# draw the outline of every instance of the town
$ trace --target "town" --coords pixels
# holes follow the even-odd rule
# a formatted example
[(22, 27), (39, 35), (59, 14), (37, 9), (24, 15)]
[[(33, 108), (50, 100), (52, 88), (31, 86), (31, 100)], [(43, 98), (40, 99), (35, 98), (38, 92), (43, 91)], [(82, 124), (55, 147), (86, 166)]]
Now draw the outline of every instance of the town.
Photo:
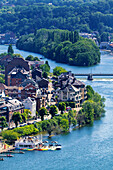
[[(57, 72), (53, 74), (51, 73), (45, 77), (45, 71), (43, 74), (43, 70), (39, 69), (45, 67), (50, 67), (47, 61), (44, 64), (44, 61), (32, 61), (26, 60), (20, 56), (12, 57), (11, 50), (13, 50), (11, 45), (9, 45), (9, 54), (5, 55), (0, 58), (0, 64), (5, 66), (5, 71), (1, 70), (1, 74), (5, 74), (5, 83), (0, 83), (0, 120), (1, 130), (6, 129), (11, 130), (17, 127), (23, 127), (27, 125), (34, 124), (39, 121), (44, 120), (51, 119), (55, 113), (56, 116), (62, 113), (67, 112), (70, 110), (74, 110), (78, 112), (81, 108), (82, 103), (87, 99), (87, 91), (84, 83), (76, 79), (74, 75), (71, 71), (65, 71), (58, 74)], [(47, 110), (47, 114), (42, 116), (40, 112), (43, 108)], [(50, 115), (52, 106), (58, 109), (58, 111), (54, 111), (53, 115)], [(14, 116), (19, 117), (20, 114), (22, 117), (22, 121), (17, 117), (17, 125)], [(0, 149), (5, 148), (2, 142)], [(26, 118), (25, 113), (28, 113)], [(56, 69), (60, 69), (59, 67)]]

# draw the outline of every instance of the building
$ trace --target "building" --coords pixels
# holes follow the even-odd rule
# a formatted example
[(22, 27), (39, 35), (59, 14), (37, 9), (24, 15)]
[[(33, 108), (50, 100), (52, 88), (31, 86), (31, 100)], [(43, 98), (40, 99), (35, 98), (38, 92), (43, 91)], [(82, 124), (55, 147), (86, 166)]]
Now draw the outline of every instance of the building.
[(52, 83), (50, 82), (48, 82), (50, 81), (44, 78), (41, 78), (37, 76), (36, 77), (36, 81), (39, 87), (39, 88), (43, 88), (50, 89), (52, 87)]
[(109, 44), (109, 42), (101, 42), (100, 45), (100, 49), (107, 49)]
[[(26, 61), (22, 58), (15, 58), (9, 62), (5, 67), (5, 84), (7, 85), (11, 85), (12, 81), (13, 82), (15, 81), (11, 79), (14, 78), (16, 82), (16, 85), (19, 85), (21, 82), (22, 84), (22, 82), (24, 78), (23, 78), (26, 74), (29, 75), (30, 75), (30, 66), (28, 62), (29, 61)], [(16, 74), (15, 72), (16, 69)], [(25, 71), (25, 75), (24, 73)]]
[(30, 66), (34, 67), (32, 68), (37, 68), (35, 67), (39, 68), (39, 66), (44, 64), (44, 61), (28, 61)]
[(41, 79), (42, 77), (42, 71), (36, 68), (32, 70), (32, 77), (36, 82), (36, 76), (40, 77)]
[(73, 73), (72, 74), (70, 70), (69, 72), (63, 73), (58, 77), (58, 83), (54, 85), (54, 88), (58, 90), (56, 90), (56, 95), (58, 96), (58, 100), (61, 101), (67, 101), (65, 100), (71, 101), (75, 101), (76, 103), (77, 108), (79, 106), (80, 106), (87, 97), (87, 91), (84, 83), (76, 79)]
[(47, 104), (47, 95), (45, 94), (46, 95), (42, 94), (40, 95), (39, 95), (35, 98), (36, 102), (36, 111), (38, 112), (41, 107), (45, 107)]
[(29, 97), (33, 98), (37, 96), (40, 92), (38, 85), (32, 78), (28, 78), (24, 80), (25, 81), (21, 84), (21, 88), (22, 86), (23, 88), (21, 91), (21, 99), (25, 99)]
[(13, 68), (14, 69), (10, 71), (8, 75), (8, 86), (19, 86), (27, 77), (29, 75), (29, 71), (27, 71), (23, 68), (15, 68), (17, 67)]
[(81, 96), (80, 89), (77, 88), (70, 84), (66, 85), (65, 87), (59, 88), (56, 90), (56, 94), (58, 98), (58, 101), (64, 101), (64, 102), (68, 101), (75, 102), (76, 103), (76, 107), (80, 107)]
[(12, 116), (14, 112), (18, 112), (23, 113), (24, 111), (24, 107), (23, 103), (16, 99), (6, 98), (5, 99), (1, 99), (0, 102), (0, 117), (3, 116), (5, 116), (7, 121), (8, 123), (9, 121), (9, 125), (12, 119)]
[(1, 83), (0, 84), (0, 92), (2, 96), (3, 97), (8, 96), (12, 98), (22, 99), (21, 98), (21, 91), (23, 88), (24, 87), (12, 86), (6, 86), (5, 84)]
[(24, 102), (22, 102), (25, 107), (25, 109), (29, 109), (30, 110), (32, 114), (31, 115), (32, 117), (36, 117), (36, 103), (35, 99), (34, 99), (30, 97), (29, 97), (24, 100), (22, 101)]

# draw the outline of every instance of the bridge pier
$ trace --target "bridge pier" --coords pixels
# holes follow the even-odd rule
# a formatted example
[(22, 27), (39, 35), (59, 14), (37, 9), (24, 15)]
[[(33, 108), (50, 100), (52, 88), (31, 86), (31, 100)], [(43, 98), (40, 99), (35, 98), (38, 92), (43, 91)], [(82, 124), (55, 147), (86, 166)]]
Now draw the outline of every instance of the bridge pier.
[(93, 75), (91, 74), (89, 74), (87, 80), (93, 80)]

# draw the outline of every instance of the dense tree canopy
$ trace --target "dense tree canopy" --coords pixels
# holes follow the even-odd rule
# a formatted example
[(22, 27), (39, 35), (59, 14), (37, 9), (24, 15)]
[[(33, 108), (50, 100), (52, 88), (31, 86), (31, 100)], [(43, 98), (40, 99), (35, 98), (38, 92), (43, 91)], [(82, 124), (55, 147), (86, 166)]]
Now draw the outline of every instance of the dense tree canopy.
[(0, 31), (1, 33), (11, 31), (15, 32), (17, 36), (34, 32), (35, 34), (35, 29), (45, 28), (49, 29), (53, 28), (58, 29), (67, 29), (71, 31), (77, 30), (83, 32), (87, 32), (96, 31), (100, 32), (100, 34), (103, 32), (113, 32), (113, 4), (112, 0), (58, 0), (23, 0), (25, 1), (19, 0), (8, 0), (6, 3), (6, 0), (1, 0), (0, 3)]
[(57, 76), (58, 76), (62, 73), (67, 72), (65, 69), (59, 66), (56, 66), (53, 70), (53, 74)]
[(17, 48), (24, 50), (31, 51), (43, 54), (46, 57), (54, 60), (58, 62), (67, 63), (73, 65), (84, 66), (88, 66), (96, 64), (100, 62), (100, 54), (99, 49), (96, 45), (92, 40), (86, 39), (79, 37), (78, 33), (77, 31), (57, 30), (53, 30), (41, 29), (37, 31), (35, 37), (34, 34), (33, 34), (22, 36), (17, 42)]

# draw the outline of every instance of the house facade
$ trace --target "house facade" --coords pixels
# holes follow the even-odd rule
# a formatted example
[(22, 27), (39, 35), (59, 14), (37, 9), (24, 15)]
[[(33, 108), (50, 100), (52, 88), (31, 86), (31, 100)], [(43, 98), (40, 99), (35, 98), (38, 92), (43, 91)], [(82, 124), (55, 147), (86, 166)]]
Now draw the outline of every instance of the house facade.
[(35, 99), (34, 99), (30, 97), (29, 97), (24, 100), (22, 101), (24, 102), (22, 102), (25, 108), (26, 109), (30, 110), (32, 114), (31, 115), (32, 117), (36, 117), (36, 103)]
[(80, 103), (81, 97), (80, 89), (78, 89), (72, 85), (70, 84), (68, 85), (66, 85), (66, 86), (62, 88), (58, 88), (56, 91), (56, 94), (58, 98), (58, 101), (62, 101), (66, 102), (67, 101), (71, 101), (76, 103), (76, 107), (80, 107)]
[(10, 124), (12, 117), (12, 116), (14, 112), (18, 112), (23, 113), (24, 111), (24, 107), (23, 103), (16, 99), (7, 98), (5, 99), (0, 101), (0, 117), (3, 116), (5, 116), (8, 123)]
[[(12, 80), (13, 82), (15, 81), (11, 79), (14, 78), (16, 79), (16, 86), (17, 85), (18, 85), (23, 81), (21, 81), (24, 76), (29, 74), (30, 76), (30, 66), (28, 62), (22, 58), (15, 58), (9, 62), (5, 67), (5, 84), (7, 85), (11, 85)], [(19, 81), (19, 84), (17, 84), (18, 83)], [(20, 77), (19, 75), (20, 73)], [(16, 78), (15, 76), (16, 74)]]

